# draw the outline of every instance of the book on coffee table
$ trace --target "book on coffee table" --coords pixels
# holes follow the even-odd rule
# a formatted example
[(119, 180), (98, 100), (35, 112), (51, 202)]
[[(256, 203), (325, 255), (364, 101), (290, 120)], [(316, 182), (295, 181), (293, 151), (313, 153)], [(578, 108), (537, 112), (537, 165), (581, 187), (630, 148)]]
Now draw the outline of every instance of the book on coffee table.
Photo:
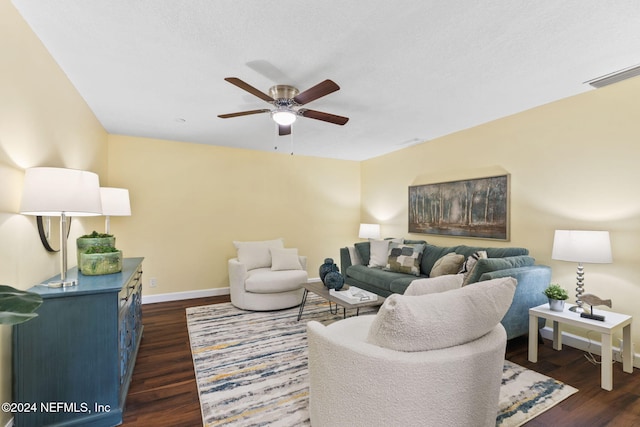
[(329, 291), (330, 295), (345, 301), (351, 304), (355, 304), (375, 301), (378, 299), (378, 295), (374, 293), (360, 289), (351, 285), (347, 290), (337, 291), (331, 288)]

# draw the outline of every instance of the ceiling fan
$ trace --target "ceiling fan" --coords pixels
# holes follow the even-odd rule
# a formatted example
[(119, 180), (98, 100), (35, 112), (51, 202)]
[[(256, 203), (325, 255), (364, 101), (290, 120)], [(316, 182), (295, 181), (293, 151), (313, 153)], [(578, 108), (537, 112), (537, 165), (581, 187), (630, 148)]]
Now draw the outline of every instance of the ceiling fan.
[(328, 79), (302, 92), (290, 85), (276, 85), (270, 88), (268, 95), (239, 79), (234, 77), (229, 77), (224, 80), (250, 93), (273, 105), (276, 109), (262, 109), (217, 115), (221, 118), (229, 118), (270, 112), (272, 118), (278, 125), (280, 135), (289, 135), (291, 131), (291, 124), (300, 116), (340, 125), (346, 124), (350, 118), (299, 107), (341, 89), (336, 83)]

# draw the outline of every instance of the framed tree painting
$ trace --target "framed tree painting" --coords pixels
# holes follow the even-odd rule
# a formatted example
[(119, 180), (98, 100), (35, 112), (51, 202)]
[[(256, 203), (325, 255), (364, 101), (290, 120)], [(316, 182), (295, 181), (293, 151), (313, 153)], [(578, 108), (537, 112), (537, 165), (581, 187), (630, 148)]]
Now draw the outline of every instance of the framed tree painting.
[(408, 228), (410, 233), (416, 233), (504, 240), (509, 240), (509, 175), (489, 177), (413, 186), (409, 186), (408, 217)]

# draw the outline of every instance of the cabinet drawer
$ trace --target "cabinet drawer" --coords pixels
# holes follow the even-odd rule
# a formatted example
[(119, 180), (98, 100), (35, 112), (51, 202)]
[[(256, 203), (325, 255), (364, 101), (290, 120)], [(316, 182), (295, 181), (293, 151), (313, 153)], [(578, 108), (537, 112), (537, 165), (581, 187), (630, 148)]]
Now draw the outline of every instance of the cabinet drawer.
[(142, 269), (140, 265), (136, 271), (133, 276), (131, 280), (124, 286), (122, 288), (118, 296), (119, 300), (119, 304), (121, 308), (126, 305), (132, 294), (134, 294), (139, 286), (141, 289)]

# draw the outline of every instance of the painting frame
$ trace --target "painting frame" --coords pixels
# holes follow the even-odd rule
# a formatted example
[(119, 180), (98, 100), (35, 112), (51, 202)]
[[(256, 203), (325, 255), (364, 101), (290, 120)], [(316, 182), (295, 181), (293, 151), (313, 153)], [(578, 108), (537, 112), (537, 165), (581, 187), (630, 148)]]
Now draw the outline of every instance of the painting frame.
[(434, 183), (408, 186), (408, 233), (429, 234), (443, 236), (510, 241), (510, 174), (505, 174), (492, 176)]

